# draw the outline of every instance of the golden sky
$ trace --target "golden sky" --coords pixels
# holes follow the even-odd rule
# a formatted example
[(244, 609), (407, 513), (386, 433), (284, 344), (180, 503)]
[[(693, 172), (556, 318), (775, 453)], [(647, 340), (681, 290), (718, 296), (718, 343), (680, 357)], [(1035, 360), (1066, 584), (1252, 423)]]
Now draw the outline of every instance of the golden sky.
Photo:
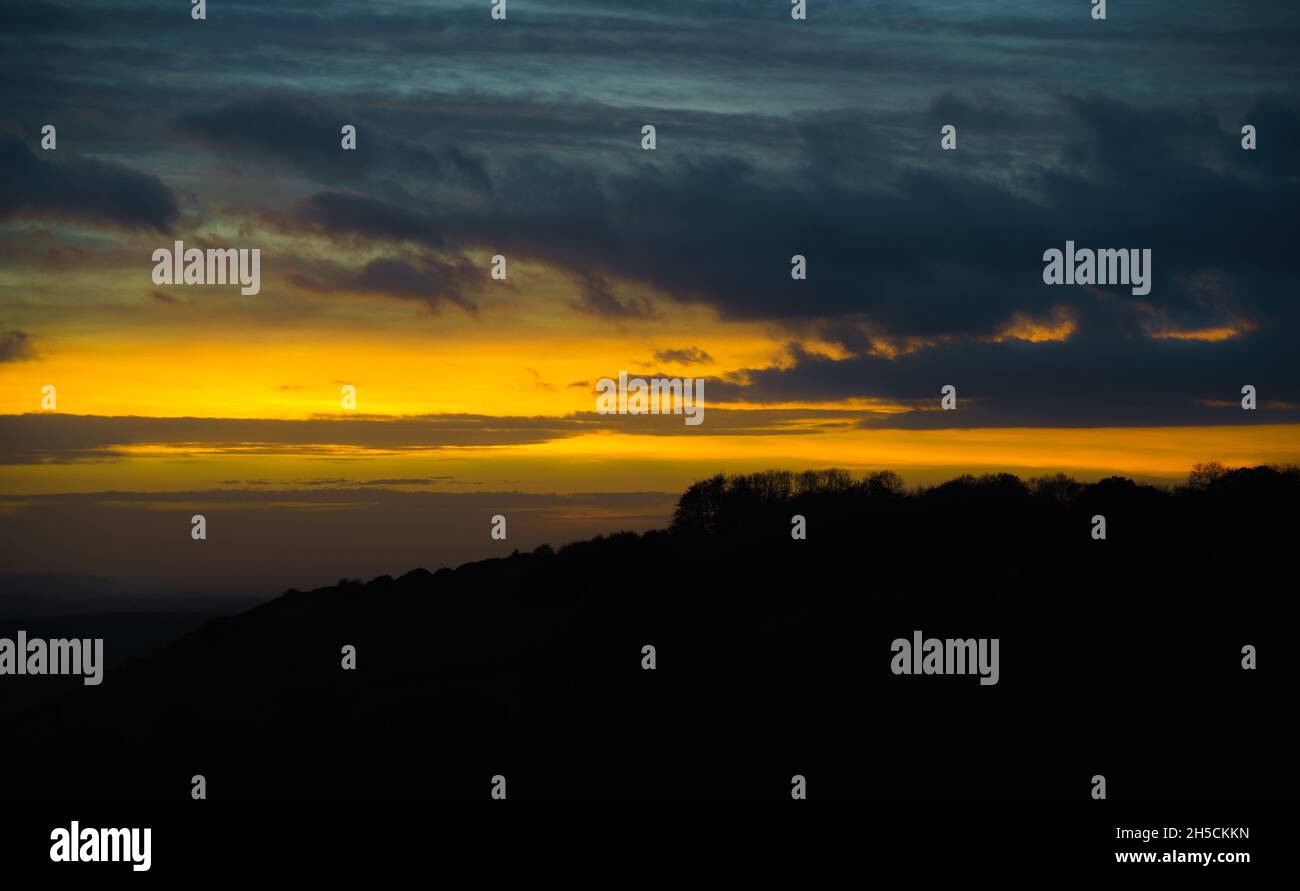
[[(488, 285), (472, 314), (365, 295), (315, 295), (271, 273), (258, 296), (240, 296), (234, 288), (141, 285), (146, 265), (101, 275), (93, 296), (71, 300), (63, 276), (34, 290), (42, 297), (22, 306), (23, 322), (40, 330), (29, 359), (0, 365), (0, 410), (13, 416), (39, 412), (44, 385), (57, 387), (57, 413), (80, 416), (294, 420), (363, 418), (373, 423), (442, 415), (566, 419), (593, 413), (595, 380), (623, 371), (744, 381), (749, 370), (788, 367), (791, 332), (768, 322), (725, 320), (706, 308), (650, 300), (652, 321), (609, 320), (577, 309), (573, 281), (553, 269), (520, 263), (495, 291)], [(1249, 464), (1296, 461), (1299, 427), (1285, 424), (1082, 427), (1010, 426), (962, 429), (891, 429), (890, 415), (919, 407), (914, 403), (867, 398), (715, 402), (706, 386), (704, 425), (688, 429), (679, 417), (601, 419), (599, 430), (575, 429), (520, 442), (517, 436), (450, 444), (413, 435), (387, 446), (320, 441), (294, 444), (220, 441), (135, 441), (114, 445), (113, 455), (1, 466), (4, 490), (14, 494), (67, 491), (168, 491), (329, 479), (443, 479), (446, 491), (493, 485), (525, 491), (677, 491), (702, 475), (776, 467), (844, 466), (857, 470), (895, 469), (912, 483), (933, 483), (963, 472), (1011, 470), (1025, 475), (1062, 470), (1089, 479), (1116, 473), (1150, 480), (1179, 480), (1197, 460)], [(991, 342), (1019, 341), (1029, 346), (1067, 341), (1075, 327), (1059, 310), (1039, 323), (1020, 314)], [(799, 347), (832, 361), (844, 357), (836, 345), (805, 335)], [(356, 387), (356, 410), (342, 410), (344, 384)], [(881, 343), (877, 351), (888, 356), (896, 345)]]
[[(521, 543), (663, 524), (677, 492), (705, 475), (773, 468), (893, 469), (914, 485), (988, 471), (1179, 483), (1195, 463), (1300, 463), (1295, 254), (1286, 225), (1296, 207), (1295, 98), (1280, 88), (1296, 64), (1281, 6), (1245, 27), (1231, 9), (1211, 10), (1176, 34), (1140, 10), (1125, 19), (1157, 47), (1138, 59), (1125, 41), (1098, 41), (1085, 64), (1060, 55), (1057, 15), (1032, 3), (990, 20), (982, 4), (912, 4), (900, 19), (850, 11), (796, 26), (722, 5), (683, 18), (645, 4), (550, 4), (508, 29), (451, 1), (374, 4), (343, 0), (322, 7), (251, 7), (201, 23), (162, 13), (136, 17), (27, 15), (0, 48), (0, 478), (0, 567), (136, 573), (199, 505), (245, 517), (213, 539), (205, 573), (243, 564), (246, 582), (276, 557), (274, 529), (302, 526), (286, 584), (307, 572), (401, 571), (423, 557), (430, 504), (443, 522), (474, 505), (473, 533), (438, 560), (482, 554), (482, 511), (522, 511)], [(596, 413), (596, 382), (629, 375), (704, 378), (704, 421)], [(153, 252), (183, 246), (260, 251), (261, 291), (245, 296), (236, 285), (155, 283)], [(1045, 283), (1041, 257), (1066, 245), (1151, 251), (1147, 288)], [(369, 558), (357, 563), (319, 544), (356, 534), (354, 511), (367, 512)], [(181, 535), (168, 584), (189, 578), (195, 555)], [(939, 128), (951, 122), (961, 133), (956, 151), (940, 149)], [(1256, 149), (1239, 148), (1243, 120), (1260, 128)], [(942, 387), (956, 387), (956, 411), (940, 410)], [(990, 40), (933, 39), (974, 28)], [(1225, 27), (1239, 41), (1207, 55)], [(656, 148), (643, 148), (642, 126), (658, 126)], [(495, 255), (509, 263), (504, 281), (489, 275)], [(43, 387), (56, 388), (57, 408), (42, 409)], [(355, 126), (355, 151), (340, 140), (341, 125)]]

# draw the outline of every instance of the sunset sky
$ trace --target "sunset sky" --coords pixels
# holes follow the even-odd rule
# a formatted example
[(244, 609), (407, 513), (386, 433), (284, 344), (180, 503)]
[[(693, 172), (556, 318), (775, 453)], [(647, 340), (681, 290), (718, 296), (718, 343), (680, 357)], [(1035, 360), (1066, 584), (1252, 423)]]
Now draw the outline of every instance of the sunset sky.
[[(1254, 1), (1248, 21), (1220, 2), (1112, 4), (1107, 22), (1091, 21), (1088, 2), (809, 2), (808, 21), (792, 22), (787, 2), (511, 0), (503, 23), (481, 2), (222, 2), (194, 22), (185, 2), (13, 3), (0, 10), (0, 547), (0, 571), (92, 573), (197, 588), (315, 584), (500, 553), (486, 535), (491, 513), (520, 517), (509, 548), (664, 523), (677, 491), (704, 475), (778, 467), (893, 468), (915, 485), (988, 470), (1178, 482), (1196, 460), (1246, 464), (1300, 461), (1300, 362), (1297, 358), (1297, 53), (1300, 6)], [(637, 376), (705, 377), (705, 421), (595, 414), (595, 381), (624, 369)], [(1044, 285), (1042, 253), (1069, 240), (1084, 248), (1151, 248), (1153, 288)], [(188, 247), (259, 248), (261, 293), (243, 297), (237, 285), (154, 285), (152, 254), (179, 239)], [(189, 513), (222, 514), (200, 556), (189, 545)], [(939, 411), (939, 389), (956, 386), (959, 409)], [(790, 279), (791, 255), (807, 256), (807, 281)], [(958, 150), (940, 150), (942, 125), (957, 126)], [(342, 125), (356, 125), (357, 151), (340, 149)], [(1258, 150), (1241, 150), (1242, 125), (1257, 127)], [(508, 260), (506, 282), (488, 276), (493, 254)], [(57, 411), (41, 412), (43, 386), (57, 387)], [(657, 150), (641, 149), (642, 125), (657, 126)], [(42, 125), (57, 126), (57, 149), (41, 150)], [(1257, 411), (1239, 406), (1245, 384), (1258, 389)], [(356, 387), (356, 411), (341, 409), (342, 386)]]

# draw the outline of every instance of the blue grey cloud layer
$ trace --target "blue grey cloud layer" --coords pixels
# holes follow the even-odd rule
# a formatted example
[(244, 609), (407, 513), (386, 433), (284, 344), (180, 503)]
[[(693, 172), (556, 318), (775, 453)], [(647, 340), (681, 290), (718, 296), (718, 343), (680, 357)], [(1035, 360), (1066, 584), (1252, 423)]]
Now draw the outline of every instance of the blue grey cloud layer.
[[(954, 382), (978, 411), (891, 417), (891, 423), (1201, 423), (1225, 418), (1242, 383), (1257, 385), (1264, 406), (1251, 420), (1296, 420), (1300, 370), (1295, 353), (1297, 262), (1293, 247), (1300, 138), (1296, 51), (1300, 11), (1293, 3), (1158, 2), (1113, 4), (1107, 22), (1091, 21), (1087, 3), (809, 2), (809, 21), (791, 22), (786, 2), (510, 2), (508, 22), (492, 22), (485, 3), (278, 3), (268, 6), (214, 1), (207, 22), (191, 22), (185, 5), (9, 3), (1, 14), (0, 223), (56, 222), (175, 232), (190, 216), (236, 209), (265, 227), (317, 238), (392, 247), (392, 258), (302, 281), (312, 287), (357, 289), (472, 314), (481, 280), (462, 252), (482, 248), (550, 263), (574, 276), (579, 307), (632, 325), (657, 300), (712, 306), (725, 318), (768, 320), (791, 334), (837, 342), (846, 355), (836, 360), (793, 347), (790, 362), (720, 384), (714, 395), (761, 402), (873, 396), (919, 400)], [(1069, 240), (1091, 247), (1150, 247), (1154, 257), (1154, 289), (1140, 300), (1124, 290), (1046, 287), (1040, 254)], [(1044, 319), (1062, 305), (1077, 325), (1066, 343), (989, 342), (1019, 314)], [(1152, 331), (1227, 328), (1243, 332), (1223, 342), (1157, 340)], [(58, 161), (34, 152), (34, 134), (50, 119), (61, 125)], [(869, 354), (872, 338), (931, 344), (894, 360)], [(360, 128), (356, 157), (338, 151), (338, 125), (346, 120)], [(958, 126), (959, 151), (939, 150), (939, 126)], [(641, 124), (659, 127), (659, 151), (638, 148)], [(789, 257), (808, 256), (808, 282), (790, 281)], [(1258, 127), (1258, 151), (1240, 150), (1241, 124)]]

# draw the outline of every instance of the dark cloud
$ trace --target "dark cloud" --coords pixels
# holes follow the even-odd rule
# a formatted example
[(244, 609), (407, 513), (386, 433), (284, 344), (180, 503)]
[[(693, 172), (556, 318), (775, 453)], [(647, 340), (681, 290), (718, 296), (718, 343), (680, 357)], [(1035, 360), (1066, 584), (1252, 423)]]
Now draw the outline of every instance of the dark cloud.
[(477, 415), (437, 415), (380, 419), (366, 416), (344, 419), (271, 420), (261, 419), (114, 417), (57, 414), (0, 415), (0, 463), (32, 463), (121, 457), (123, 447), (148, 443), (167, 443), (197, 451), (216, 450), (236, 445), (253, 452), (274, 453), (346, 446), (376, 449), (430, 449), (450, 447), (532, 443), (575, 435), (596, 424), (556, 418), (492, 417)]
[(434, 220), (417, 210), (409, 210), (391, 203), (361, 195), (337, 192), (322, 192), (304, 199), (296, 210), (290, 224), (331, 236), (410, 242), (433, 247), (443, 247), (446, 243), (442, 233), (434, 228)]
[[(401, 132), (378, 124), (346, 107), (328, 107), (310, 96), (269, 92), (239, 97), (216, 107), (182, 115), (176, 122), (177, 130), (235, 163), (253, 163), (299, 171), (322, 183), (357, 182), (377, 173), (390, 176), (413, 175), (441, 183), (455, 183), (477, 191), (490, 191), (491, 186), (483, 159), (457, 146), (425, 147), (404, 138)], [(356, 127), (356, 148), (345, 151), (342, 146), (344, 124)]]
[[(392, 417), (362, 416), (353, 418), (321, 417), (302, 420), (219, 418), (171, 418), (99, 416), (56, 414), (0, 415), (0, 464), (54, 463), (121, 459), (130, 445), (168, 445), (192, 454), (237, 449), (238, 454), (332, 454), (335, 447), (395, 451), (533, 444), (602, 431), (647, 435), (761, 435), (774, 433), (807, 434), (809, 419), (847, 425), (866, 419), (870, 413), (852, 410), (732, 410), (708, 407), (715, 381), (706, 381), (704, 425), (688, 428), (680, 415), (600, 415), (596, 411), (578, 412), (561, 417), (537, 417), (448, 414)], [(348, 482), (340, 477), (325, 482)]]
[(649, 319), (654, 317), (654, 312), (651, 304), (646, 298), (634, 296), (620, 297), (615, 294), (611, 285), (606, 279), (598, 275), (589, 274), (581, 276), (579, 282), (580, 300), (574, 304), (575, 308), (601, 317), (617, 319)]
[(70, 6), (37, 0), (39, 2), (17, 2), (7, 3), (0, 7), (0, 33), (13, 34), (24, 34), (57, 32), (85, 28), (85, 17), (76, 15), (76, 9)]
[(454, 479), (450, 475), (428, 478), (406, 478), (380, 479), (360, 481), (358, 485), (367, 486), (398, 486), (431, 485)]
[[(576, 271), (582, 309), (610, 318), (643, 318), (650, 304), (614, 294), (610, 281), (630, 282), (677, 301), (704, 304), (728, 318), (777, 320), (794, 333), (825, 336), (856, 355), (868, 382), (848, 395), (863, 395), (881, 380), (908, 381), (906, 370), (928, 363), (957, 370), (1002, 368), (1014, 381), (1036, 374), (1035, 360), (1061, 362), (1053, 383), (1070, 393), (1093, 387), (1096, 397), (1079, 416), (1128, 423), (1216, 418), (1206, 406), (1233, 376), (1268, 377), (1277, 393), (1300, 371), (1287, 338), (1263, 335), (1292, 327), (1300, 316), (1289, 296), (1300, 272), (1287, 225), (1300, 201), (1300, 180), (1277, 169), (1296, 169), (1300, 145), (1276, 144), (1253, 153), (1241, 152), (1238, 133), (1203, 109), (1143, 108), (1103, 96), (1064, 94), (1053, 101), (1068, 129), (1056, 155), (999, 177), (961, 160), (921, 167), (881, 152), (869, 180), (856, 175), (874, 159), (823, 147), (823, 141), (851, 140), (856, 130), (803, 129), (807, 157), (832, 160), (803, 176), (779, 175), (736, 157), (681, 158), (604, 170), (533, 157), (503, 171), (500, 190), (509, 203), (416, 210), (376, 199), (319, 194), (307, 204), (332, 233), (360, 238), (397, 238), (442, 249), (485, 245)], [(1042, 284), (1042, 252), (1068, 240), (1082, 247), (1151, 248), (1152, 294), (1138, 298), (1123, 288), (1050, 287)], [(1018, 317), (1045, 318), (1062, 313), (1076, 322), (1075, 341), (1068, 346), (987, 342)], [(833, 399), (843, 392), (836, 382), (800, 393), (801, 376), (820, 366), (808, 361), (797, 369), (754, 372), (750, 399)], [(1228, 327), (1256, 333), (1217, 343), (1152, 339), (1146, 333)], [(934, 108), (983, 124), (975, 109), (992, 101), (982, 93), (943, 93)], [(927, 341), (928, 349), (896, 361), (869, 357), (874, 338)], [(1260, 99), (1250, 109), (1283, 137), (1295, 126), (1289, 105)], [(1090, 374), (1084, 355), (1104, 356), (1126, 376)], [(808, 257), (808, 281), (790, 279), (790, 256), (798, 252)], [(1015, 113), (1004, 110), (989, 123), (1000, 134), (1017, 129)], [(1012, 399), (988, 417), (1013, 422)], [(1037, 418), (1067, 414), (1024, 402)], [(1127, 394), (1148, 390), (1142, 404), (1126, 410)], [(917, 377), (912, 393), (932, 393), (932, 381)], [(1226, 380), (1210, 382), (1197, 369), (1218, 368)], [(923, 136), (937, 154), (937, 130)], [(908, 396), (906, 387), (880, 396)]]
[[(639, 283), (676, 300), (709, 305), (731, 319), (778, 319), (792, 324), (839, 317), (863, 323), (882, 335), (913, 336), (996, 333), (1017, 312), (1041, 314), (1057, 304), (1093, 300), (1080, 289), (1047, 288), (1041, 281), (1042, 251), (1071, 239), (1081, 246), (1149, 246), (1155, 254), (1153, 298), (1185, 328), (1219, 322), (1226, 311), (1254, 320), (1289, 310), (1276, 295), (1297, 271), (1280, 224), (1300, 196), (1294, 178), (1269, 182), (1238, 159), (1237, 138), (1201, 113), (1139, 109), (1101, 97), (1066, 96), (1059, 108), (1077, 127), (1057, 157), (1008, 181), (954, 165), (922, 168), (881, 158), (869, 183), (833, 167), (804, 176), (777, 176), (742, 159), (724, 157), (682, 158), (610, 172), (538, 158), (522, 161), (501, 174), (503, 202), (424, 209), (358, 195), (320, 193), (303, 202), (296, 223), (339, 237), (404, 241), (434, 248), (486, 247), (551, 263), (576, 272), (582, 309), (607, 317), (642, 317), (650, 311), (644, 297), (618, 297), (609, 282)], [(1188, 284), (1207, 270), (1227, 284), (1214, 305)], [(809, 157), (823, 157), (821, 130), (804, 131)], [(807, 256), (808, 281), (790, 279), (791, 256)]]
[(362, 150), (366, 145), (364, 138), (358, 141), (357, 151), (344, 151), (341, 144), (343, 124), (358, 123), (346, 109), (332, 112), (306, 97), (272, 95), (246, 97), (181, 116), (175, 124), (180, 132), (233, 160), (262, 162), (304, 170), (314, 177), (335, 182), (361, 178), (369, 162), (369, 154)]
[(475, 298), (489, 281), (488, 269), (476, 265), (463, 255), (414, 249), (398, 254), (371, 259), (356, 269), (312, 257), (289, 257), (285, 259), (285, 278), (297, 287), (314, 294), (340, 293), (354, 295), (369, 295), (419, 303), (436, 312), (451, 304), (474, 316), (478, 309)]
[(44, 153), (50, 160), (37, 156), (23, 140), (10, 136), (0, 136), (0, 219), (14, 218), (84, 222), (94, 225), (125, 228), (145, 228), (168, 234), (179, 215), (178, 203), (171, 191), (158, 177), (137, 172), (123, 165), (80, 157), (67, 148)]
[(654, 356), (656, 361), (667, 363), (692, 364), (708, 364), (714, 361), (708, 353), (694, 346), (684, 348), (659, 350), (655, 352)]
[(36, 353), (31, 341), (31, 337), (25, 332), (20, 330), (8, 330), (0, 329), (0, 363), (9, 362), (16, 362), (36, 358)]
[[(1229, 342), (1213, 343), (1173, 340), (1145, 341), (1083, 337), (1069, 341), (1041, 343), (965, 341), (937, 349), (924, 349), (891, 359), (868, 355), (838, 360), (792, 347), (791, 365), (744, 371), (741, 381), (709, 382), (712, 397), (721, 401), (786, 402), (830, 402), (854, 398), (875, 398), (913, 406), (913, 411), (862, 417), (861, 426), (919, 428), (1005, 426), (1158, 426), (1162, 425), (1300, 423), (1300, 378), (1286, 352), (1290, 337), (1272, 333)], [(958, 410), (938, 411), (941, 387), (956, 386)], [(1255, 386), (1260, 408), (1248, 412), (1239, 405), (1243, 385)]]
[(475, 312), (477, 308), (467, 294), (480, 289), (487, 279), (485, 271), (465, 261), (448, 264), (431, 258), (423, 258), (414, 262), (402, 259), (383, 258), (369, 261), (346, 286), (351, 290), (419, 301), (436, 310), (444, 303), (451, 303), (471, 313)]
[[(315, 487), (332, 487), (332, 488), (357, 486), (368, 487), (415, 486), (439, 484), (456, 478), (444, 475), (424, 478), (398, 478), (363, 480), (355, 480), (347, 478), (318, 478), (293, 480), (290, 484), (282, 483), (280, 485), (303, 485)], [(265, 479), (243, 480), (244, 485), (271, 485), (273, 481)], [(223, 484), (239, 485), (241, 480), (222, 480)]]

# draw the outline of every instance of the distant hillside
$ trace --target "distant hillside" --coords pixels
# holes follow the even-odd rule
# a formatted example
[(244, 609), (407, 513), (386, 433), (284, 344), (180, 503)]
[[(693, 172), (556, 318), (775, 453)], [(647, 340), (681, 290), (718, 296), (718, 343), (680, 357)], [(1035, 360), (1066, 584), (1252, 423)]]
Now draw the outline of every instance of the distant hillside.
[(226, 613), (243, 611), (256, 604), (260, 599), (248, 597), (221, 597), (126, 583), (81, 573), (0, 573), (0, 620), (24, 618), (117, 613), (175, 613), (179, 612)]

